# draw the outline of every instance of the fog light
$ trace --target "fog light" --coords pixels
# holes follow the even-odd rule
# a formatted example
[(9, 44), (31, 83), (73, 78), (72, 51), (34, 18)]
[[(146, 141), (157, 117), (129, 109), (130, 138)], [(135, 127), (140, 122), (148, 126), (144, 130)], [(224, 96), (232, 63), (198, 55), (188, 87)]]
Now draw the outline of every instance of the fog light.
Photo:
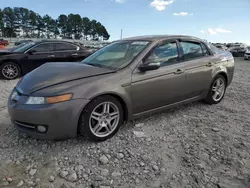
[(39, 125), (37, 127), (38, 131), (43, 133), (47, 131), (45, 130), (47, 130), (45, 126)]

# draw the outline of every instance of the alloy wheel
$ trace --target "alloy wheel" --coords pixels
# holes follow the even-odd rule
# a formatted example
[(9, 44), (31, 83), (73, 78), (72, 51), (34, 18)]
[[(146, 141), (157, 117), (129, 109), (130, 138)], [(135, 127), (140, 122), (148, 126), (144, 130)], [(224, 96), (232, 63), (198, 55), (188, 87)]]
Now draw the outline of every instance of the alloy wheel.
[(114, 131), (118, 125), (119, 124), (120, 116), (118, 107), (113, 103), (111, 102), (104, 102), (95, 107), (91, 114), (89, 119), (89, 123), (90, 129), (93, 134), (98, 137), (104, 137), (108, 136), (114, 132)]
[(19, 70), (17, 66), (12, 64), (7, 64), (3, 66), (2, 69), (2, 74), (5, 78), (9, 79), (13, 79), (17, 77), (19, 73)]
[(224, 94), (225, 90), (225, 83), (223, 79), (221, 78), (217, 78), (219, 79), (216, 79), (212, 87), (212, 96), (213, 100), (217, 102), (218, 101), (220, 101)]

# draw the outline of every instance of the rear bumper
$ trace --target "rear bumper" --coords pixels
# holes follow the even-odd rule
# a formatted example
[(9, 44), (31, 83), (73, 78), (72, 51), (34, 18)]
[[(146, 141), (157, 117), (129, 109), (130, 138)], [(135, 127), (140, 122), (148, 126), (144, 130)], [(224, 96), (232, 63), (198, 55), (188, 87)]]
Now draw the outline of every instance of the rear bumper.
[[(19, 131), (23, 132), (32, 137), (40, 139), (51, 139), (55, 140), (60, 139), (66, 139), (71, 137), (75, 137), (77, 134), (78, 121), (82, 110), (89, 101), (85, 99), (77, 99), (64, 102), (51, 105), (29, 105), (19, 104), (15, 105), (8, 103), (8, 109), (10, 117), (12, 122)], [(46, 132), (44, 133), (39, 132), (37, 128), (40, 124), (41, 125), (47, 128)]]

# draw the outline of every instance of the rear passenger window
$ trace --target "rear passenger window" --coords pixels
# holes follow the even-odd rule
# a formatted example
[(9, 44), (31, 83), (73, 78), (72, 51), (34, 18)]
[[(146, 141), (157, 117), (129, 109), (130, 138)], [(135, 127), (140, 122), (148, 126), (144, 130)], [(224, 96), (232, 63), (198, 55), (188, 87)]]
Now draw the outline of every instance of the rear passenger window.
[(208, 56), (211, 55), (206, 46), (202, 43), (201, 42), (201, 46), (203, 51), (204, 56)]
[(203, 52), (200, 44), (199, 43), (189, 42), (180, 42), (181, 46), (182, 46), (183, 52), (184, 60), (188, 60), (195, 59), (201, 57), (203, 57)]
[(55, 44), (56, 48), (55, 46), (56, 50), (56, 51), (60, 51), (71, 50), (77, 50), (77, 47), (74, 45), (66, 43), (57, 43)]

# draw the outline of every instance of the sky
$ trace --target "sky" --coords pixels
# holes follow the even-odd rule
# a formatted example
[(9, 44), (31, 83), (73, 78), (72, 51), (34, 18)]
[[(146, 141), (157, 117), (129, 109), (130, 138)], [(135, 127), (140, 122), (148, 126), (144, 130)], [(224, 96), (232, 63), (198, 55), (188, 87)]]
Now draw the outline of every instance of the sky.
[(83, 17), (88, 17), (91, 19), (95, 19), (103, 24), (107, 29), (111, 36), (110, 41), (120, 39), (121, 33), (121, 29), (123, 29), (123, 38), (144, 35), (167, 34), (181, 34), (195, 36), (213, 42), (243, 42), (250, 45), (250, 0), (164, 0), (70, 0), (20, 0), (1, 0), (0, 9), (8, 6), (13, 7), (24, 7), (32, 10), (42, 15), (48, 14), (56, 19), (61, 14), (67, 14), (72, 13), (79, 14)]

